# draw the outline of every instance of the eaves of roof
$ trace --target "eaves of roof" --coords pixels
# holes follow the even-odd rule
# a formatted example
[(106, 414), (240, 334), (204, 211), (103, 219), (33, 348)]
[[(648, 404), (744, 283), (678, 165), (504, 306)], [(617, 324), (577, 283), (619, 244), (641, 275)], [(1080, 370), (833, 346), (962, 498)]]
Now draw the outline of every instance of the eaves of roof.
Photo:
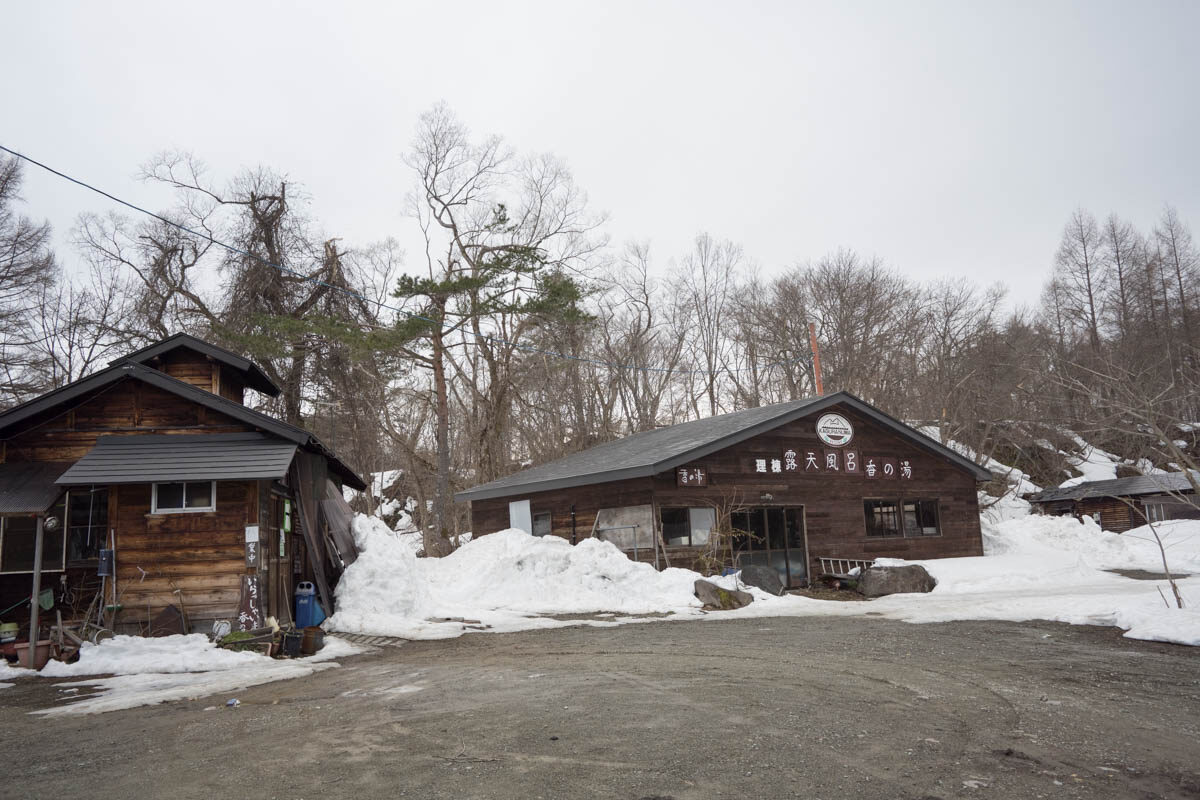
[[(847, 392), (836, 393), (710, 418), (714, 424), (708, 426), (719, 430), (736, 415), (749, 415), (750, 423), (709, 438), (701, 437), (693, 444), (664, 452), (663, 441), (670, 439), (672, 430), (688, 425), (702, 431), (703, 419), (643, 433), (605, 444), (457, 493), (454, 499), (458, 501), (485, 499), (574, 487), (651, 476), (704, 457), (804, 416), (819, 412), (839, 404), (853, 409), (915, 445), (950, 461), (982, 482), (993, 478), (988, 470)], [(606, 451), (616, 455), (609, 464), (603, 464), (603, 456)], [(592, 466), (588, 471), (580, 470), (581, 465)], [(601, 457), (598, 464), (593, 464), (598, 453)]]

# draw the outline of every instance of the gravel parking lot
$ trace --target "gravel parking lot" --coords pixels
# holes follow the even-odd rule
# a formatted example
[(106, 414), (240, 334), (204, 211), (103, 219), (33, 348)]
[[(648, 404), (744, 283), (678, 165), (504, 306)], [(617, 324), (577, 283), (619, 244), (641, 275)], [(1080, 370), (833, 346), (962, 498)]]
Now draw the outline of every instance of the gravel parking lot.
[(24, 679), (0, 693), (5, 797), (502, 798), (921, 798), (1200, 797), (1200, 650), (1124, 639), (1115, 630), (1050, 624), (970, 623), (915, 625), (873, 619), (779, 618), (762, 620), (648, 623), (606, 629), (576, 628), (403, 644), (343, 660), (342, 668), (239, 692), (240, 708), (225, 709), (225, 695), (93, 716), (41, 719), (26, 712), (62, 702), (62, 690), (46, 679)]

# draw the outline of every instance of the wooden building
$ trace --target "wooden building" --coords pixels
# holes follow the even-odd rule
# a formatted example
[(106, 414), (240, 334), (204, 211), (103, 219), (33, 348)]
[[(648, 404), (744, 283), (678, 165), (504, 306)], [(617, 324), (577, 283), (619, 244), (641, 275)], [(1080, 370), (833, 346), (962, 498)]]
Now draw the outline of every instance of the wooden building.
[(1123, 532), (1147, 523), (1175, 519), (1200, 519), (1200, 502), (1195, 496), (1192, 484), (1185, 473), (1177, 472), (1080, 483), (1073, 486), (1049, 489), (1027, 497), (1036, 512), (1051, 515), (1070, 515), (1080, 518), (1086, 516), (1092, 517), (1105, 531)]
[(790, 587), (804, 585), (811, 575), (836, 571), (883, 556), (914, 559), (982, 555), (977, 484), (993, 478), (987, 470), (846, 392), (741, 411), (637, 434), (461, 492), (455, 499), (471, 502), (472, 529), (478, 534), (516, 526), (535, 535), (556, 535), (576, 540), (593, 535), (608, 539), (636, 558), (658, 564), (712, 569), (729, 563), (770, 565)]
[(320, 588), (318, 600), (331, 611), (333, 583), (355, 554), (342, 487), (365, 488), (363, 481), (310, 433), (245, 406), (247, 390), (275, 397), (281, 391), (250, 360), (182, 333), (113, 362), (109, 367), (0, 414), (0, 609), (9, 609), (2, 618), (28, 627), (30, 598), (38, 521), (44, 520), (40, 586), (52, 590), (56, 610), (42, 616), (72, 618), (92, 606), (97, 618), (121, 631), (145, 630), (145, 623), (171, 604), (183, 611), (193, 629), (209, 629), (212, 620), (229, 619), (236, 628), (257, 627), (267, 615), (285, 622), (292, 620), (294, 583), (311, 580)]

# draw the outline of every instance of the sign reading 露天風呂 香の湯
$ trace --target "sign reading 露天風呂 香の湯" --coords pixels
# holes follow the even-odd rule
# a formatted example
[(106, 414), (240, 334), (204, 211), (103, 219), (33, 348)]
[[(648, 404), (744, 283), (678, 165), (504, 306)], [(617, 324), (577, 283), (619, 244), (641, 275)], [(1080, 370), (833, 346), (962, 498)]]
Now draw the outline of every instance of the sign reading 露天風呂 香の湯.
[(821, 415), (816, 424), (816, 432), (821, 441), (831, 446), (839, 447), (850, 443), (853, 438), (853, 426), (844, 416), (834, 413)]

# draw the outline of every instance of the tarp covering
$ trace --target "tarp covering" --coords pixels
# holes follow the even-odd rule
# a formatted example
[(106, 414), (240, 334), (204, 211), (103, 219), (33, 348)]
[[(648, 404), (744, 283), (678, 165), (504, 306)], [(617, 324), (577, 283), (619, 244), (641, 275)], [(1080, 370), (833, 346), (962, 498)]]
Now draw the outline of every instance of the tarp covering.
[(352, 528), (354, 512), (345, 500), (341, 491), (331, 480), (326, 480), (325, 499), (321, 500), (319, 505), (322, 518), (325, 524), (328, 538), (343, 568), (353, 563), (357, 559), (357, 555)]
[(241, 433), (191, 435), (101, 436), (94, 448), (57, 479), (58, 485), (117, 484), (184, 481), (277, 479), (285, 476), (297, 449), (294, 442), (257, 433)]
[(294, 462), (292, 472), (292, 484), (296, 497), (300, 527), (306, 541), (310, 564), (312, 568), (320, 602), (328, 616), (333, 612), (333, 596), (327, 574), (331, 564), (325, 541), (322, 535), (318, 515), (318, 501), (323, 498), (324, 485), (327, 480), (327, 466), (323, 457), (302, 451)]
[(47, 510), (63, 491), (55, 482), (71, 466), (70, 462), (33, 462), (29, 463), (0, 463), (0, 514), (34, 514)]

